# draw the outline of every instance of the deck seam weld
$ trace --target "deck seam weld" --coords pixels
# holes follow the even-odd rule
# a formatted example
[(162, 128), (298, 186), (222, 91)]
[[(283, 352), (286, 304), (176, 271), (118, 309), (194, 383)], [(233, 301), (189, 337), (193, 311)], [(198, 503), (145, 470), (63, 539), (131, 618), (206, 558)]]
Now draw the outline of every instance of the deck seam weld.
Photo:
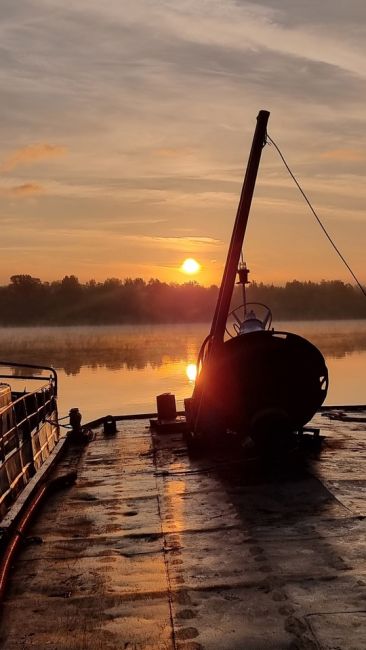
[(153, 453), (153, 461), (155, 468), (154, 476), (156, 487), (156, 496), (161, 532), (163, 543), (163, 557), (167, 583), (168, 588), (167, 592), (172, 635), (173, 649), (177, 650), (176, 635), (174, 623), (173, 609), (172, 602), (173, 602), (172, 595), (172, 587), (170, 577), (166, 546), (167, 548), (167, 541), (163, 526), (160, 502), (160, 497), (158, 481), (159, 476), (157, 471), (156, 452), (152, 436), (151, 436), (151, 441)]

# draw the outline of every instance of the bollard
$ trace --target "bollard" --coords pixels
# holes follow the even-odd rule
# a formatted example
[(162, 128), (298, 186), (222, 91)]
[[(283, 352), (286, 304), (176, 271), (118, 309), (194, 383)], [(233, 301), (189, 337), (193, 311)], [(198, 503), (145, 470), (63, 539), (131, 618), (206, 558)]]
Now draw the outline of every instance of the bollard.
[(82, 416), (78, 408), (71, 408), (69, 412), (69, 423), (71, 427), (71, 433), (75, 436), (79, 436), (81, 432), (81, 422)]
[(157, 406), (158, 420), (172, 420), (176, 419), (177, 414), (176, 410), (176, 406), (175, 395), (170, 393), (164, 393), (156, 397)]
[(115, 434), (117, 432), (116, 421), (114, 417), (110, 415), (109, 415), (105, 417), (103, 425), (103, 431), (105, 435)]
[(92, 438), (92, 432), (89, 430), (84, 430), (81, 424), (82, 416), (78, 408), (72, 408), (69, 412), (69, 423), (71, 427), (70, 436), (73, 443), (80, 444), (86, 444), (90, 442)]

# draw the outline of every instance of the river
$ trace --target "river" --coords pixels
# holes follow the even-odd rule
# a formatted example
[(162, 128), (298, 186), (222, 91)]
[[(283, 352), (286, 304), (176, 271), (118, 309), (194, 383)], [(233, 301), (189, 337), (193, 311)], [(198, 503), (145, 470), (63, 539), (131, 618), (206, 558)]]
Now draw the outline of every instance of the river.
[[(55, 366), (59, 376), (59, 415), (65, 415), (71, 407), (77, 406), (82, 413), (84, 422), (107, 414), (126, 414), (155, 411), (155, 396), (164, 392), (175, 393), (178, 408), (183, 408), (183, 399), (192, 395), (193, 381), (187, 376), (187, 367), (195, 363), (201, 343), (209, 330), (209, 324), (185, 324), (183, 325), (48, 327), (0, 328), (0, 359)], [(366, 320), (360, 321), (311, 321), (277, 322), (276, 329), (290, 331), (303, 335), (318, 346), (326, 358), (330, 380), (326, 404), (366, 404), (365, 384), (366, 370)], [(20, 377), (18, 383), (22, 389), (26, 387), (27, 382)]]

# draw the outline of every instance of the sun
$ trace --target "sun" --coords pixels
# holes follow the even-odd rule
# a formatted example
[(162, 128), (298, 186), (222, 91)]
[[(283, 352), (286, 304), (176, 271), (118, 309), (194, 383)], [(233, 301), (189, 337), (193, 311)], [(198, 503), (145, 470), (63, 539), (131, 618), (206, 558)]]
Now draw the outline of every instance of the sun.
[(180, 268), (181, 271), (185, 273), (190, 275), (195, 274), (199, 272), (201, 268), (201, 266), (195, 259), (191, 258), (186, 258), (188, 259), (185, 259)]

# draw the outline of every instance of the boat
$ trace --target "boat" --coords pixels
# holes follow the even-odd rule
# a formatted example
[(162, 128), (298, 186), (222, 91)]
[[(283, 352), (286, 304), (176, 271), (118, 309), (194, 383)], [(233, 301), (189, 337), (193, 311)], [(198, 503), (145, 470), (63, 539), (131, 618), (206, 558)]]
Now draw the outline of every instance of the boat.
[[(192, 398), (188, 404), (190, 429), (187, 440), (192, 451), (203, 450), (218, 442), (224, 444), (236, 437), (240, 445), (249, 439), (264, 451), (269, 452), (292, 445), (305, 426), (324, 402), (328, 387), (328, 372), (323, 355), (312, 343), (295, 334), (271, 329), (272, 317), (271, 310), (263, 304), (248, 304), (246, 298), (249, 271), (241, 258), (245, 234), (262, 150), (266, 141), (266, 132), (269, 115), (268, 111), (260, 111), (254, 136), (216, 307), (210, 332), (202, 344), (197, 364), (199, 371)], [(237, 273), (242, 287), (243, 303), (229, 312)], [(231, 331), (227, 328), (230, 320), (234, 320)]]
[[(7, 422), (4, 441), (12, 439), (2, 459), (3, 465), (12, 455), (29, 468), (21, 474), (0, 524), (0, 587), (1, 613), (0, 646), (6, 650), (121, 650), (330, 650), (359, 650), (365, 646), (365, 526), (366, 405), (321, 406), (326, 386), (319, 378), (327, 376), (321, 353), (290, 333), (274, 334), (271, 329), (271, 315), (267, 307), (251, 305), (245, 302), (233, 315), (231, 338), (216, 345), (204, 343), (201, 354), (201, 381), (217, 368), (216, 351), (229, 348), (242, 359), (251, 340), (254, 348), (269, 350), (279, 342), (281, 356), (286, 345), (293, 345), (298, 360), (302, 353), (312, 359), (307, 391), (315, 376), (316, 389), (307, 412), (302, 401), (286, 431), (293, 438), (295, 424), (305, 443), (321, 430), (317, 445), (305, 444), (293, 454), (262, 456), (262, 448), (271, 449), (270, 426), (275, 432), (273, 438), (280, 447), (291, 411), (285, 417), (278, 409), (261, 419), (262, 443), (255, 435), (253, 448), (243, 444), (247, 423), (240, 431), (238, 424), (244, 418), (241, 403), (234, 421), (223, 420), (222, 445), (204, 445), (204, 454), (191, 454), (191, 433), (206, 437), (215, 436), (215, 421), (207, 424), (193, 402), (187, 402), (187, 427), (182, 430), (183, 414), (176, 415), (171, 399), (161, 401), (170, 418), (151, 428), (150, 419), (160, 414), (106, 415), (82, 426), (78, 409), (71, 409), (68, 429), (57, 418), (57, 373), (47, 368), (48, 379), (34, 367), (20, 371), (14, 363), (15, 375), (2, 390), (2, 421)], [(229, 425), (238, 427), (232, 432), (239, 445), (228, 445)], [(242, 278), (248, 280), (248, 269), (241, 263)], [(21, 390), (10, 387), (21, 375)], [(39, 382), (34, 391), (27, 384), (32, 381)], [(46, 426), (48, 443), (40, 432)], [(310, 417), (309, 428), (302, 424)]]

